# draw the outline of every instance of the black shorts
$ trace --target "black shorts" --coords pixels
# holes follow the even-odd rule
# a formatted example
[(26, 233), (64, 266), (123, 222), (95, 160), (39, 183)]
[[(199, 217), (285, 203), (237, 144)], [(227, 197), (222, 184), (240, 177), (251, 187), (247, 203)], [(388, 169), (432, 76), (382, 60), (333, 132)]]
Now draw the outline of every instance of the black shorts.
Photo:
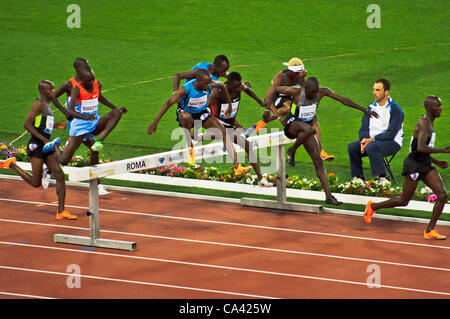
[(281, 107), (283, 107), (283, 104), (287, 101), (291, 102), (292, 104), (292, 98), (290, 96), (278, 95), (274, 103), (275, 108), (278, 109)]
[(418, 160), (414, 159), (409, 156), (407, 156), (404, 161), (403, 165), (402, 176), (408, 176), (415, 181), (418, 180), (423, 180), (424, 177), (431, 171), (435, 169), (436, 168), (432, 165), (431, 160), (423, 161)]
[(50, 155), (54, 153), (54, 151), (49, 152), (44, 154), (43, 151), (44, 144), (41, 140), (34, 137), (32, 137), (29, 141), (27, 147), (27, 155), (30, 157), (38, 158), (40, 159), (44, 159), (48, 157)]
[(183, 110), (180, 108), (178, 109), (177, 110), (177, 122), (178, 120), (180, 127), (181, 125), (180, 120), (180, 116), (182, 112), (186, 112), (190, 113), (195, 122), (196, 119), (197, 120), (205, 121), (211, 116), (211, 112), (209, 108), (206, 109), (197, 113), (191, 113), (185, 110)]
[[(293, 116), (289, 117), (284, 128), (284, 132), (285, 136), (289, 138), (290, 139), (296, 139), (297, 137), (298, 136), (293, 136), (290, 134), (289, 133), (288, 129), (289, 125), (297, 121), (303, 122), (301, 120)], [(311, 121), (308, 122), (304, 122), (305, 123), (311, 126), (313, 126)]]

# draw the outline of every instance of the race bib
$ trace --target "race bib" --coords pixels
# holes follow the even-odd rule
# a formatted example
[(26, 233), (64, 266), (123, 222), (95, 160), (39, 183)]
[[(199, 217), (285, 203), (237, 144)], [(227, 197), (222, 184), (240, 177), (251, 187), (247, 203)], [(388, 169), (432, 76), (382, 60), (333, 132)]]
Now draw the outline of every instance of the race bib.
[(432, 148), (434, 148), (435, 142), (436, 134), (437, 133), (433, 132), (429, 143), (428, 146)]
[(98, 110), (98, 99), (96, 98), (97, 99), (84, 100), (82, 101), (81, 106), (81, 113), (92, 113)]
[[(239, 101), (235, 101), (237, 102), (232, 102), (232, 110), (230, 115), (228, 118), (233, 118), (236, 116), (238, 109), (239, 105)], [(226, 118), (225, 113), (228, 109), (229, 105), (228, 103), (224, 104), (221, 104), (221, 111), (220, 118)]]
[(54, 126), (54, 116), (47, 116), (46, 119), (46, 125), (44, 131), (46, 133), (51, 134), (53, 130)]
[(207, 103), (207, 95), (204, 95), (204, 96), (196, 98), (191, 97), (188, 102), (187, 106), (191, 108), (199, 108), (204, 107)]
[(298, 116), (300, 120), (308, 122), (312, 120), (313, 119), (316, 112), (317, 104), (311, 104), (313, 105), (301, 106), (299, 108), (299, 116)]

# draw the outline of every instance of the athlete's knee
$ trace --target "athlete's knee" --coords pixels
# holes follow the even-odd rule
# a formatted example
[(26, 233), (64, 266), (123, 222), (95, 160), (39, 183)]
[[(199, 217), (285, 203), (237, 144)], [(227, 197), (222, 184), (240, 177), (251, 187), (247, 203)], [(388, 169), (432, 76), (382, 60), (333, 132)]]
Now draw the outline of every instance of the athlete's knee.
[(403, 207), (408, 205), (410, 200), (407, 198), (400, 197), (398, 201), (398, 204), (395, 206)]
[(436, 193), (437, 199), (436, 199), (437, 201), (446, 203), (448, 200), (448, 195), (446, 191), (445, 190), (441, 190), (443, 191)]
[(31, 181), (30, 185), (35, 188), (39, 188), (41, 185), (41, 178), (33, 177)]

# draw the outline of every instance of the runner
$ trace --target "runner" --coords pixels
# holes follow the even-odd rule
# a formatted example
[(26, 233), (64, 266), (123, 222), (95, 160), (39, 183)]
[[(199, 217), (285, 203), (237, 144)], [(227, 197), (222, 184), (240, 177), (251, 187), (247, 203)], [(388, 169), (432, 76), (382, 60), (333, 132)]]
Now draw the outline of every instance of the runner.
[[(211, 116), (210, 112), (207, 106), (207, 101), (212, 88), (220, 88), (221, 91), (227, 90), (222, 82), (212, 82), (211, 76), (207, 70), (198, 70), (197, 78), (182, 85), (163, 106), (147, 129), (148, 134), (152, 136), (156, 132), (158, 123), (170, 107), (178, 101), (181, 101), (182, 109), (178, 116), (180, 125), (184, 128), (186, 136), (188, 151), (188, 163), (191, 164), (195, 163), (195, 156), (190, 133), (195, 121), (201, 121), (201, 125), (206, 129), (214, 128), (219, 131), (223, 140), (224, 146), (234, 163), (233, 169), (235, 175), (240, 175), (249, 172), (252, 168), (243, 166), (237, 162), (237, 156), (234, 149), (232, 141), (223, 126), (215, 117)], [(230, 99), (228, 108), (224, 114), (228, 117), (231, 113), (232, 107)]]
[[(54, 140), (44, 147), (44, 152), (54, 150), (57, 144), (56, 151), (61, 164), (66, 165), (70, 160), (75, 152), (87, 136), (97, 136), (93, 140), (92, 150), (98, 152), (103, 149), (103, 141), (111, 132), (115, 127), (121, 118), (122, 114), (127, 113), (128, 109), (125, 107), (118, 108), (103, 96), (101, 92), (101, 83), (96, 80), (92, 69), (85, 67), (80, 70), (81, 81), (76, 84), (72, 89), (71, 96), (67, 111), (69, 116), (73, 118), (70, 125), (69, 137), (68, 142), (62, 152), (59, 147), (59, 141)], [(99, 102), (109, 107), (113, 110), (101, 117), (98, 113)]]
[(55, 89), (52, 82), (45, 80), (39, 83), (40, 98), (33, 103), (30, 111), (25, 120), (24, 126), (31, 135), (27, 148), (27, 154), (30, 158), (32, 170), (32, 174), (28, 173), (16, 165), (16, 158), (12, 157), (7, 160), (0, 162), (0, 168), (10, 168), (17, 172), (22, 178), (26, 182), (30, 185), (37, 188), (41, 186), (44, 163), (50, 168), (54, 175), (56, 180), (56, 191), (58, 199), (58, 207), (56, 215), (56, 219), (65, 219), (72, 220), (77, 219), (77, 216), (71, 214), (65, 210), (65, 201), (66, 189), (64, 172), (58, 162), (56, 154), (53, 152), (44, 153), (43, 150), (45, 144), (50, 142), (50, 138), (54, 127), (54, 118), (50, 103), (54, 99), (55, 93)]
[(234, 143), (244, 148), (249, 157), (249, 161), (257, 176), (259, 183), (258, 185), (262, 187), (272, 187), (273, 184), (267, 181), (261, 174), (260, 168), (258, 164), (257, 157), (252, 147), (244, 135), (244, 128), (239, 123), (236, 118), (239, 109), (241, 98), (241, 93), (244, 92), (255, 100), (259, 104), (263, 107), (265, 107), (264, 102), (247, 86), (242, 84), (242, 76), (237, 72), (231, 72), (228, 76), (227, 82), (225, 82), (225, 86), (232, 100), (232, 113), (226, 118), (225, 113), (228, 108), (224, 94), (217, 88), (213, 89), (207, 103), (211, 106), (212, 113), (227, 130), (233, 130), (231, 134), (233, 136)]
[[(320, 87), (317, 78), (311, 77), (306, 80), (304, 87), (297, 88), (280, 86), (274, 88), (272, 95), (269, 101), (273, 101), (278, 93), (286, 94), (292, 97), (295, 108), (295, 114), (290, 113), (279, 120), (285, 125), (284, 130), (285, 134), (288, 138), (295, 139), (294, 145), (287, 150), (287, 161), (291, 166), (295, 166), (295, 154), (297, 149), (303, 144), (311, 158), (315, 167), (317, 177), (319, 178), (326, 195), (326, 203), (336, 205), (342, 204), (332, 195), (330, 190), (327, 176), (320, 154), (321, 149), (316, 137), (314, 136), (315, 130), (312, 125), (313, 120), (320, 101), (325, 95), (338, 101), (347, 106), (358, 109), (370, 116), (378, 117), (377, 113), (365, 109), (349, 99), (339, 96), (326, 87)], [(269, 111), (270, 103), (267, 103), (263, 118), (268, 120), (270, 116)]]
[(405, 177), (401, 196), (377, 203), (369, 200), (366, 206), (364, 217), (365, 223), (370, 223), (373, 215), (379, 210), (385, 208), (390, 208), (402, 206), (407, 206), (409, 202), (414, 194), (420, 179), (436, 194), (436, 201), (434, 205), (430, 221), (424, 232), (424, 239), (437, 239), (441, 240), (446, 239), (446, 236), (440, 234), (435, 230), (435, 226), (439, 218), (448, 199), (448, 195), (441, 177), (438, 172), (432, 164), (442, 168), (448, 168), (448, 161), (439, 161), (431, 156), (432, 153), (450, 153), (450, 146), (443, 148), (434, 148), (435, 140), (435, 135), (433, 124), (435, 119), (441, 115), (442, 109), (441, 99), (436, 96), (428, 96), (424, 102), (426, 114), (419, 119), (415, 126), (410, 146), (410, 152), (404, 161), (402, 175)]

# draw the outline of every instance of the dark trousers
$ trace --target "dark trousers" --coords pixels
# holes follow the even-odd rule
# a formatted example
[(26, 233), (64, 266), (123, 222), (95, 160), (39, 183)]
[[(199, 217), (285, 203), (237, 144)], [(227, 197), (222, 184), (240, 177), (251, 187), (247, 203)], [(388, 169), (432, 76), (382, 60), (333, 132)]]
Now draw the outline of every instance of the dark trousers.
[(349, 144), (348, 145), (348, 151), (350, 162), (350, 168), (352, 177), (364, 177), (362, 162), (362, 157), (368, 156), (369, 158), (372, 174), (375, 178), (381, 175), (386, 176), (385, 165), (384, 167), (383, 157), (391, 155), (397, 153), (402, 147), (393, 141), (375, 141), (369, 144), (365, 149), (363, 155), (360, 150), (360, 144), (358, 140)]

